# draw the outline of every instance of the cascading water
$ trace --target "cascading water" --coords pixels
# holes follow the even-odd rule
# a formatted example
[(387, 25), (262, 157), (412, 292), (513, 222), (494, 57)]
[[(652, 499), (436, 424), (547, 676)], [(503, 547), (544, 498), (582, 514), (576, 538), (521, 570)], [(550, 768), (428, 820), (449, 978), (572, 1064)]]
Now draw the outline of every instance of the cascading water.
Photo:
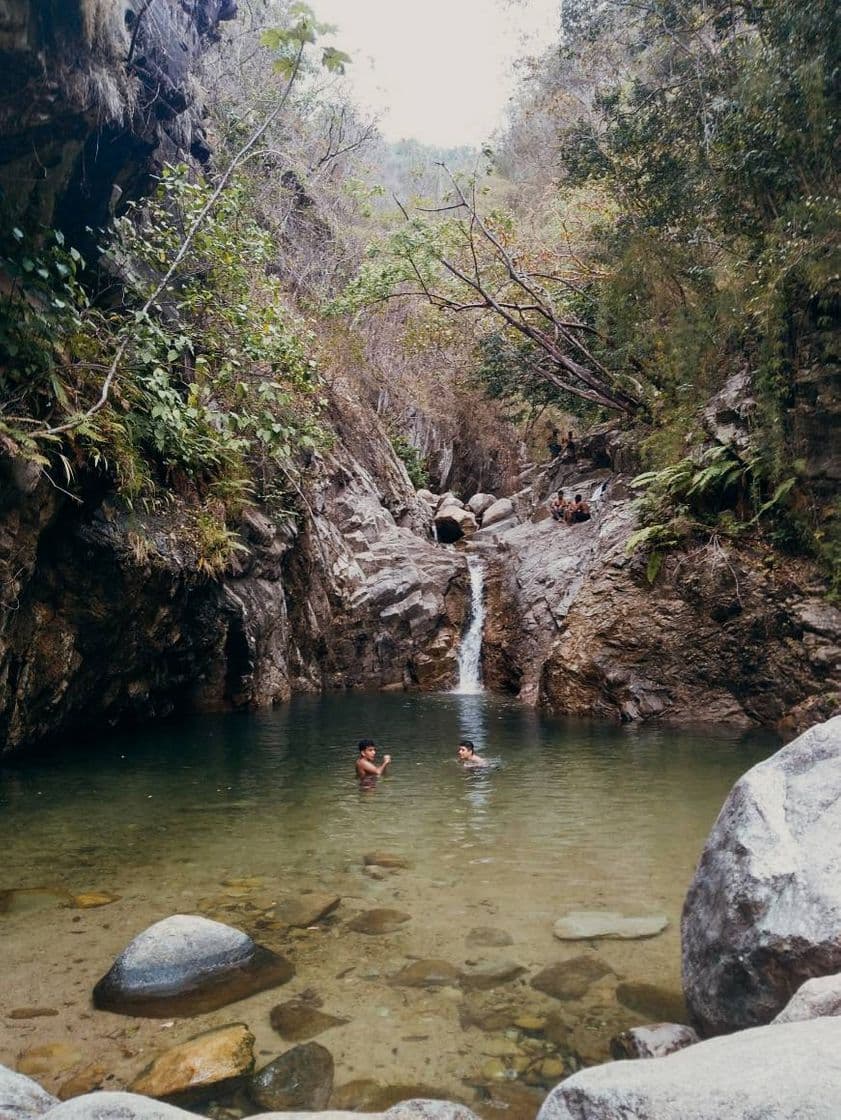
[(485, 615), (484, 592), (484, 568), (476, 556), (468, 556), (468, 562), (471, 596), (470, 613), (468, 626), (463, 636), (459, 653), (459, 680), (456, 692), (462, 694), (477, 693), (483, 691), (481, 676), (481, 656)]

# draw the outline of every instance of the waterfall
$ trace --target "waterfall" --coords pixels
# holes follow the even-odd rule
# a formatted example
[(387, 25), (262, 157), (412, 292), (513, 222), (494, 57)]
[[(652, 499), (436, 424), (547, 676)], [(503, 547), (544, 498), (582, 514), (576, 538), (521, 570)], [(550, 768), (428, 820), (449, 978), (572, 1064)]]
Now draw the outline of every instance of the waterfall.
[(484, 568), (477, 557), (469, 556), (468, 561), (471, 596), (469, 622), (462, 639), (459, 655), (459, 681), (455, 692), (465, 694), (483, 692), (481, 677), (481, 657), (485, 611), (483, 590), (484, 586)]

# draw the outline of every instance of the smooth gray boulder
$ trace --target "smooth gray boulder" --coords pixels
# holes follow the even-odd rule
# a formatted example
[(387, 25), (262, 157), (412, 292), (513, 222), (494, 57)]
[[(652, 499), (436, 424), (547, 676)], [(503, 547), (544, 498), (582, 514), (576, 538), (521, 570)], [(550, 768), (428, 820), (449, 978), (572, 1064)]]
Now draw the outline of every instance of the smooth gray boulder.
[(569, 1078), (551, 1092), (538, 1114), (538, 1120), (747, 1120), (838, 1120), (841, 1104), (841, 1019), (824, 1018), (808, 1022), (756, 1028), (693, 1045), (669, 1056), (643, 1061), (620, 1061), (587, 1069)]
[(809, 1020), (821, 1017), (841, 1015), (841, 973), (808, 980), (801, 986), (783, 1010), (773, 1019), (774, 1024)]
[(28, 1120), (42, 1115), (59, 1103), (57, 1098), (46, 1092), (43, 1088), (30, 1078), (0, 1065), (0, 1120)]
[(438, 497), (436, 508), (436, 511), (441, 509), (447, 505), (451, 505), (457, 508), (463, 508), (463, 503), (452, 491), (448, 491)]
[(626, 916), (619, 913), (607, 911), (572, 911), (560, 918), (553, 926), (553, 935), (563, 941), (606, 939), (642, 939), (656, 936), (665, 930), (669, 923), (665, 915)]
[(690, 1027), (675, 1023), (656, 1023), (631, 1028), (612, 1039), (610, 1047), (612, 1057), (617, 1060), (662, 1057), (699, 1042), (696, 1032)]
[(258, 945), (246, 934), (232, 927), (196, 915), (174, 915), (156, 923), (137, 936), (120, 954), (109, 971), (94, 987), (93, 1000), (95, 1008), (126, 1014), (156, 1018), (190, 1016), (218, 1008), (259, 991), (285, 983), (294, 976), (294, 966), (284, 958)]
[(735, 784), (710, 834), (685, 901), (682, 920), (683, 985), (691, 1021), (701, 1035), (713, 1035), (770, 1022), (805, 980), (841, 971), (841, 715), (812, 728), (764, 762), (752, 768)]
[(482, 518), (482, 528), (484, 529), (514, 517), (515, 513), (515, 509), (513, 504), (509, 498), (503, 498), (497, 500), (489, 507), (485, 511)]
[(482, 516), (497, 500), (494, 495), (479, 492), (473, 495), (467, 502), (467, 509), (481, 520)]

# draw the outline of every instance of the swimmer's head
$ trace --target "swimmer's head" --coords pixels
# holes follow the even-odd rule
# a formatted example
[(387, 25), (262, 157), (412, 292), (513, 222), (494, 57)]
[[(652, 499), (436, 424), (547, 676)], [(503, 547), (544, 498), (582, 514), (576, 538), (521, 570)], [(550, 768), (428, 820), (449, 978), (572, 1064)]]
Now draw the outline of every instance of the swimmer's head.
[(369, 738), (359, 739), (358, 746), (359, 755), (364, 756), (371, 752), (376, 753), (376, 746), (373, 740)]
[(459, 759), (466, 759), (472, 757), (476, 751), (473, 742), (468, 739), (461, 739), (459, 742), (457, 751)]

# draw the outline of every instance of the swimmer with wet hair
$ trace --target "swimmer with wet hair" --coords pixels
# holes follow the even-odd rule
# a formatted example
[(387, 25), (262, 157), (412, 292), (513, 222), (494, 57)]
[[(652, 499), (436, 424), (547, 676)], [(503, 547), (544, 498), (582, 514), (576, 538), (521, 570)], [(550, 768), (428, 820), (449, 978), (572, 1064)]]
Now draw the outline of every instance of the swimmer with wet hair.
[(377, 749), (373, 739), (364, 738), (358, 742), (358, 756), (355, 766), (356, 774), (361, 780), (371, 776), (381, 776), (391, 762), (391, 754), (384, 754), (382, 763), (377, 765), (375, 761)]
[(488, 766), (489, 764), (486, 759), (476, 754), (474, 745), (472, 741), (468, 739), (461, 739), (458, 744), (457, 753), (459, 760), (465, 768), (478, 768)]

